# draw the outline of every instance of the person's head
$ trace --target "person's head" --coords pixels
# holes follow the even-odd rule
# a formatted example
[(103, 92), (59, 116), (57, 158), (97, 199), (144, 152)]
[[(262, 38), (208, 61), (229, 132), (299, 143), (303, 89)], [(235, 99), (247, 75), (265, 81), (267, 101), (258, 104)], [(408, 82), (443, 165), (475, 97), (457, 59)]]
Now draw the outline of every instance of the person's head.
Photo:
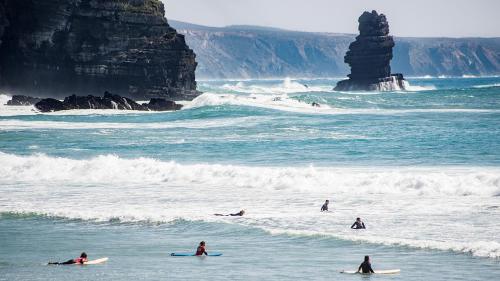
[(82, 252), (80, 256), (80, 258), (87, 258), (87, 254), (84, 252)]
[(369, 262), (370, 261), (370, 257), (369, 256), (365, 256), (364, 259), (365, 262)]
[(329, 200), (326, 200), (325, 203), (328, 204), (329, 202)]
[(201, 241), (200, 244), (200, 246), (205, 246), (205, 241)]
[(357, 217), (359, 218), (356, 218), (356, 221), (359, 221), (357, 222), (361, 221), (361, 218)]
[(245, 214), (245, 210), (241, 210), (239, 213), (241, 214), (239, 215), (244, 215)]

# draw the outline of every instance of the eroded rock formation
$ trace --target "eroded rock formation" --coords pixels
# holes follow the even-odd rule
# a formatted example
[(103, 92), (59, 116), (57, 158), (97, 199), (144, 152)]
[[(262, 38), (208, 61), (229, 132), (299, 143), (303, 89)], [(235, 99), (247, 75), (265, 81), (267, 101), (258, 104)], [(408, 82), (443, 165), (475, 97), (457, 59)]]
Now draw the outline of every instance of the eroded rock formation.
[(369, 91), (391, 91), (404, 89), (406, 84), (402, 74), (391, 74), (390, 62), (393, 57), (393, 48), (395, 44), (392, 36), (389, 35), (389, 25), (384, 14), (379, 14), (375, 11), (370, 12), (364, 12), (359, 19), (359, 36), (357, 36), (355, 41), (351, 43), (345, 57), (345, 62), (351, 66), (351, 74), (348, 75), (349, 79), (341, 81), (337, 84), (335, 90), (344, 91), (354, 91), (358, 90)]
[(196, 65), (194, 52), (186, 45), (184, 37), (171, 28), (164, 16), (164, 5), (158, 0), (0, 0), (0, 88), (13, 94), (33, 94), (39, 96), (60, 98), (69, 94), (86, 95), (91, 93), (109, 91), (135, 99), (142, 99), (154, 97), (165, 97), (172, 100), (191, 99), (200, 94), (196, 90), (195, 73)]

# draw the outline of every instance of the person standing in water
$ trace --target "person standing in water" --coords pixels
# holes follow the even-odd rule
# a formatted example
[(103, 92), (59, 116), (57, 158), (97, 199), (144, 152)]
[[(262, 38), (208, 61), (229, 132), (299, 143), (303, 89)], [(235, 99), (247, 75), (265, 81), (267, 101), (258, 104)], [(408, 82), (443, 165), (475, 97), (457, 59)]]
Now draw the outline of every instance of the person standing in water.
[(88, 261), (87, 254), (84, 252), (82, 252), (79, 258), (69, 260), (65, 262), (50, 262), (47, 264), (52, 265), (62, 265), (79, 264), (83, 264)]
[(370, 257), (369, 256), (365, 256), (364, 258), (364, 262), (360, 265), (357, 272), (359, 273), (360, 272), (364, 274), (376, 273), (372, 269), (370, 261)]
[(362, 219), (358, 217), (351, 227), (351, 229), (366, 229), (365, 225), (363, 221), (360, 220)]
[(328, 210), (329, 200), (326, 200), (324, 204), (323, 204), (321, 208), (321, 212), (330, 211)]
[(208, 255), (208, 253), (206, 251), (205, 246), (205, 242), (203, 241), (201, 241), (198, 247), (195, 255), (197, 256)]

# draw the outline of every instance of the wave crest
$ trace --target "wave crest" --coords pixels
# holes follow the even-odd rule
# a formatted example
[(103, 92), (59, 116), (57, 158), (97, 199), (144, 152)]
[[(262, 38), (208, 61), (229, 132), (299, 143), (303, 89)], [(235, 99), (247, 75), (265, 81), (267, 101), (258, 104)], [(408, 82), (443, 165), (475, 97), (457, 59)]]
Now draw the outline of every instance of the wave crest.
[(303, 190), (317, 190), (334, 191), (338, 193), (373, 194), (461, 195), (500, 196), (500, 170), (493, 168), (409, 168), (405, 169), (381, 168), (374, 168), (302, 167), (259, 167), (205, 164), (184, 165), (172, 161), (166, 162), (148, 158), (125, 159), (114, 155), (102, 155), (86, 160), (52, 157), (42, 154), (27, 156), (18, 156), (0, 152), (0, 182), (20, 181), (25, 182), (49, 181), (53, 182), (90, 183), (166, 183), (187, 186), (203, 183), (212, 186), (230, 186), (250, 188), (280, 190), (284, 189)]

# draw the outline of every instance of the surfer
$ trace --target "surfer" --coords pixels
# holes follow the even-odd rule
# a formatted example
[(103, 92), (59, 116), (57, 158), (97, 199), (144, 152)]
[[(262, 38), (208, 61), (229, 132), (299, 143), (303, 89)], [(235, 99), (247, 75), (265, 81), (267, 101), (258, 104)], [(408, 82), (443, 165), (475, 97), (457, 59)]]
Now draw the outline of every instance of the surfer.
[(242, 210), (237, 213), (227, 214), (228, 215), (220, 214), (213, 214), (216, 216), (242, 216), (246, 213), (244, 212), (246, 211)]
[(79, 264), (83, 264), (88, 261), (87, 254), (84, 252), (82, 252), (79, 258), (69, 260), (65, 262), (50, 262), (47, 264), (52, 265), (62, 265)]
[(323, 204), (321, 208), (321, 212), (330, 211), (328, 210), (329, 200), (326, 200), (324, 204)]
[(357, 272), (359, 273), (360, 271), (364, 274), (375, 273), (372, 268), (371, 265), (370, 261), (370, 257), (369, 256), (365, 256), (364, 258), (364, 262), (360, 265)]
[(195, 255), (197, 256), (208, 255), (207, 251), (206, 253), (205, 245), (205, 241), (201, 241), (198, 247), (197, 248), (196, 253)]
[(314, 107), (321, 107), (319, 103), (315, 102), (314, 101), (311, 105)]
[(358, 217), (351, 227), (351, 229), (366, 229), (365, 225), (363, 221), (360, 220), (362, 219)]

